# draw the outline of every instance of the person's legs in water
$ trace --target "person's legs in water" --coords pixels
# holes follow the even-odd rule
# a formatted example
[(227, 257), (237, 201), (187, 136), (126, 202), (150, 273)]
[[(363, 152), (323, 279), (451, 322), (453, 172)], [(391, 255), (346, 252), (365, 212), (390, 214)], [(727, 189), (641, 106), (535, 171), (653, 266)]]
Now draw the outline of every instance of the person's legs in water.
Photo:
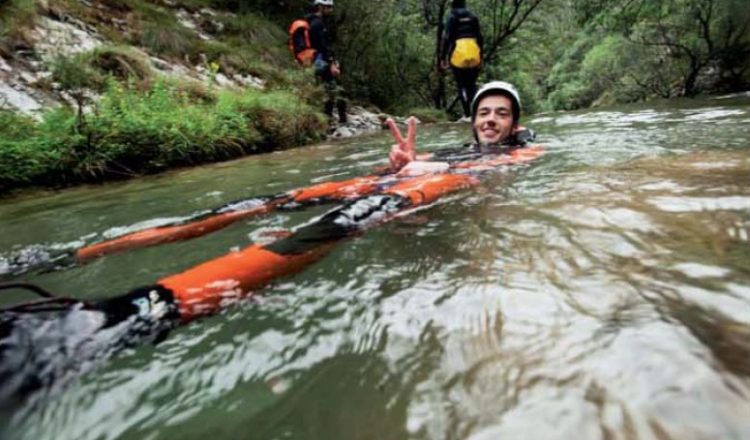
[(326, 96), (325, 106), (325, 110), (326, 114), (332, 122), (334, 119), (334, 107), (336, 102), (337, 92), (338, 86), (335, 78), (333, 78), (330, 74), (324, 77), (324, 81), (323, 84)]
[(465, 117), (470, 117), (470, 104), (476, 92), (476, 83), (479, 73), (479, 68), (464, 69), (454, 68), (452, 69), (458, 90), (459, 98), (461, 101), (463, 112)]
[(324, 104), (324, 113), (328, 116), (331, 121), (333, 117), (333, 113), (334, 101), (327, 98)]
[(466, 81), (465, 85), (466, 89), (467, 101), (469, 104), (472, 102), (475, 95), (477, 91), (477, 80), (480, 72), (480, 68), (473, 68), (471, 69), (465, 69)]
[(324, 104), (324, 112), (332, 121), (334, 116), (334, 106), (336, 106), (339, 122), (344, 125), (347, 121), (347, 116), (346, 112), (347, 106), (346, 100), (342, 98), (343, 90), (336, 77), (333, 76), (330, 69), (330, 64), (319, 57), (315, 60), (314, 66), (316, 79), (323, 84), (326, 96)]
[(347, 123), (347, 115), (346, 111), (347, 109), (347, 105), (346, 100), (342, 98), (339, 96), (337, 100), (337, 109), (338, 113), (339, 121), (342, 125)]
[(324, 113), (331, 118), (333, 117), (334, 100), (331, 99), (330, 86), (334, 79), (330, 72), (330, 65), (320, 56), (315, 57), (314, 64), (313, 63), (315, 77), (317, 81), (323, 84), (326, 95), (326, 99), (324, 103)]
[(336, 106), (339, 122), (341, 124), (345, 124), (347, 120), (346, 110), (347, 106), (346, 100), (342, 96), (343, 89), (336, 78), (329, 74), (326, 76), (322, 77), (324, 87), (326, 95), (325, 108), (326, 115), (333, 121), (334, 116), (333, 115), (334, 105)]

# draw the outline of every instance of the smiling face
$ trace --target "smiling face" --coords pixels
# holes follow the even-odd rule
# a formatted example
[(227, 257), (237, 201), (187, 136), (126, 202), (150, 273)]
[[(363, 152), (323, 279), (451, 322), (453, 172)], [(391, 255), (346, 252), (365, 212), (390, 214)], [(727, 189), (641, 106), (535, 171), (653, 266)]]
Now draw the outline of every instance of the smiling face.
[(477, 107), (476, 114), (473, 124), (473, 129), (480, 144), (497, 144), (501, 143), (510, 137), (514, 127), (513, 112), (513, 108), (511, 99), (502, 95), (491, 95), (481, 99)]

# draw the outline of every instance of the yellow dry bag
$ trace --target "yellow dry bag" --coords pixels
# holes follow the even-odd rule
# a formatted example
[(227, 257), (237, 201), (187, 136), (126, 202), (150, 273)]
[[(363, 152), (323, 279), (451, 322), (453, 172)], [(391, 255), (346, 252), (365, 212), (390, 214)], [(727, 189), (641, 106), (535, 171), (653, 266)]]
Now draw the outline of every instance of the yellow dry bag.
[(461, 38), (456, 41), (455, 47), (451, 55), (450, 63), (453, 67), (460, 68), (474, 68), (480, 66), (481, 62), (481, 49), (474, 38)]

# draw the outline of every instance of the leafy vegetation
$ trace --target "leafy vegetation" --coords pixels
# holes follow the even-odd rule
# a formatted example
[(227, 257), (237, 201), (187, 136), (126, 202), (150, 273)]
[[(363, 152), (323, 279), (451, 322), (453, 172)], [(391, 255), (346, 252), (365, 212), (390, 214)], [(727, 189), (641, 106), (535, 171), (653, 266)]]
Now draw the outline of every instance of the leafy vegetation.
[(413, 117), (414, 116), (420, 121), (424, 123), (429, 123), (444, 122), (448, 121), (448, 115), (444, 111), (430, 107), (418, 107), (410, 109), (407, 113)]
[[(520, 87), (526, 108), (532, 111), (578, 108), (658, 98), (669, 98), (743, 90), (750, 87), (750, 10), (743, 0), (633, 0), (625, 2), (613, 0), (468, 0), (467, 5), (480, 19), (485, 39), (485, 62), (480, 80), (506, 79)], [(386, 0), (378, 2), (351, 0), (337, 9), (338, 45), (348, 91), (389, 111), (399, 112), (419, 105), (447, 109), (456, 95), (450, 73), (440, 74), (436, 71), (437, 40), (450, 7), (450, 0)]]
[(292, 93), (284, 91), (265, 93), (249, 89), (240, 93), (218, 92), (212, 102), (200, 103), (175, 85), (158, 81), (147, 91), (111, 80), (105, 93), (93, 109), (82, 118), (72, 110), (61, 108), (47, 113), (41, 123), (6, 112), (0, 112), (0, 190), (31, 183), (53, 185), (126, 177), (159, 171), (169, 167), (219, 160), (319, 140), (325, 128), (325, 121), (322, 116)]

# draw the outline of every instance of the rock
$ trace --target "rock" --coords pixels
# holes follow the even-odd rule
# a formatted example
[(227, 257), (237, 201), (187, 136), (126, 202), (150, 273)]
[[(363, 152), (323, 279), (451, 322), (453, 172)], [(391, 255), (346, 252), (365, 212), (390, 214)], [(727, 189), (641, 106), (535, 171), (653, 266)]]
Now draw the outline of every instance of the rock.
[[(73, 23), (57, 21), (43, 16), (38, 27), (33, 30), (32, 37), (35, 41), (35, 50), (40, 56), (44, 60), (49, 63), (53, 61), (60, 56), (68, 56), (89, 51), (104, 44), (102, 39), (92, 30), (78, 21), (70, 19)], [(76, 24), (83, 27), (81, 28), (77, 27)]]
[(195, 31), (199, 28), (193, 21), (193, 17), (189, 13), (183, 9), (181, 9), (176, 13), (178, 20), (180, 24), (187, 28)]
[(68, 56), (91, 50), (103, 44), (102, 40), (93, 29), (73, 17), (65, 16), (58, 20), (42, 16), (37, 26), (29, 34), (33, 44), (33, 50), (26, 51), (18, 50), (10, 61), (0, 58), (0, 107), (18, 111), (32, 116), (39, 117), (44, 108), (60, 103), (59, 99), (42, 89), (33, 88), (40, 80), (51, 78), (50, 65), (60, 56)]
[(746, 92), (741, 92), (729, 94), (712, 98), (713, 99), (718, 100), (723, 99), (727, 99), (743, 97), (750, 97), (750, 91), (744, 91)]
[(5, 108), (6, 106), (20, 111), (27, 114), (30, 114), (41, 109), (42, 107), (41, 103), (36, 100), (30, 93), (23, 89), (19, 90), (0, 82), (0, 107)]
[(199, 38), (205, 41), (211, 40), (213, 38), (202, 31), (200, 27), (195, 21), (201, 18), (200, 14), (191, 14), (184, 9), (180, 9), (176, 14), (179, 22), (185, 27), (193, 31), (197, 34)]
[(232, 78), (241, 86), (253, 87), (257, 89), (265, 89), (265, 81), (260, 78), (249, 75), (236, 75)]
[(19, 77), (27, 84), (31, 84), (35, 82), (37, 78), (35, 74), (36, 73), (25, 71), (21, 72), (20, 71)]
[(217, 84), (221, 86), (226, 87), (232, 85), (234, 85), (234, 82), (232, 81), (223, 74), (222, 73), (218, 73), (214, 76)]
[(347, 114), (347, 124), (333, 124), (328, 136), (330, 138), (346, 138), (368, 133), (380, 131), (383, 127), (383, 123), (381, 119), (382, 114), (371, 112), (360, 106), (352, 106)]

